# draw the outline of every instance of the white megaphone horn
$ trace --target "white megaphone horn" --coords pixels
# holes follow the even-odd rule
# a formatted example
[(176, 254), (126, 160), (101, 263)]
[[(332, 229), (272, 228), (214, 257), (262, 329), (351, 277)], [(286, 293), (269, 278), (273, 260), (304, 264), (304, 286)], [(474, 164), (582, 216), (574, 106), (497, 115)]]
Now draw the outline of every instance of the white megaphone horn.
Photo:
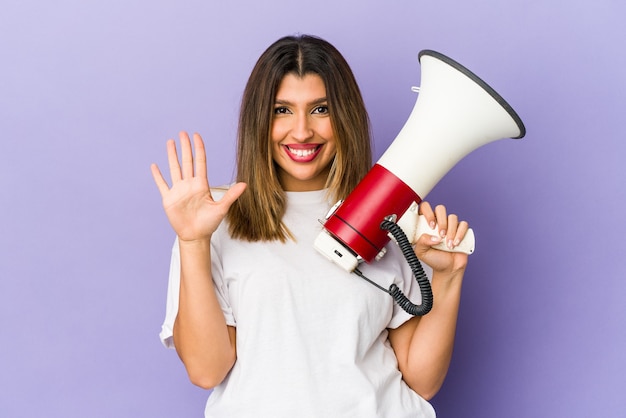
[[(355, 271), (360, 261), (370, 262), (383, 255), (390, 238), (387, 230), (381, 229), (383, 220), (397, 220), (411, 243), (430, 228), (422, 226), (423, 220), (417, 219), (417, 206), (449, 170), (470, 152), (490, 142), (504, 138), (522, 138), (525, 134), (525, 128), (519, 116), (497, 92), (466, 68), (442, 54), (431, 50), (424, 50), (419, 53), (421, 68), (421, 84), (417, 101), (403, 128), (379, 160), (345, 200), (336, 204), (324, 219), (324, 229), (318, 236), (314, 245), (319, 252), (349, 272)], [(456, 250), (471, 253), (474, 248), (474, 236), (471, 229)], [(443, 242), (441, 249), (448, 249)]]

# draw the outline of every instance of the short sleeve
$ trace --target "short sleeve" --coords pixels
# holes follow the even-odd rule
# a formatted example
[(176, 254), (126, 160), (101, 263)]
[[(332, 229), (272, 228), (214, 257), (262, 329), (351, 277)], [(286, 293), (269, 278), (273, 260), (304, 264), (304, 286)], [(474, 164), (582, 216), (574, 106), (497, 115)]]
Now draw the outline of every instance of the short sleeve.
[[(166, 312), (159, 336), (161, 341), (166, 348), (174, 348), (173, 335), (174, 324), (178, 312), (179, 302), (180, 278), (181, 265), (180, 264), (180, 252), (178, 243), (178, 239), (176, 239), (172, 248), (168, 284), (166, 303)], [(213, 235), (211, 243), (211, 258), (213, 283), (219, 303), (224, 314), (227, 325), (236, 326), (236, 323), (228, 296), (228, 290), (223, 277), (223, 271), (220, 254), (218, 233)]]
[(173, 330), (174, 322), (176, 318), (178, 310), (180, 279), (180, 256), (178, 243), (178, 239), (176, 239), (172, 248), (168, 284), (166, 303), (166, 313), (164, 321), (161, 328), (160, 337), (161, 341), (166, 348), (174, 348), (173, 339)]
[(213, 283), (217, 298), (225, 318), (227, 325), (235, 327), (236, 326), (236, 322), (230, 300), (222, 263), (221, 243), (221, 239), (222, 234), (227, 233), (224, 229), (224, 223), (222, 223), (218, 229), (217, 233), (213, 235), (211, 243), (211, 258)]

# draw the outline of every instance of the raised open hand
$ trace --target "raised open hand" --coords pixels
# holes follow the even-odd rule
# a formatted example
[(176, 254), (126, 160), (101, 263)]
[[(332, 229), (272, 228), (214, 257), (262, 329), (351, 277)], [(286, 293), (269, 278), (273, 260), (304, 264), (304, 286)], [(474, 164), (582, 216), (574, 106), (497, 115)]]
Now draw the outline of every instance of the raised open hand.
[(206, 159), (206, 154), (203, 141), (199, 134), (193, 134), (195, 159), (189, 136), (186, 132), (179, 133), (181, 152), (180, 163), (175, 141), (171, 139), (167, 141), (167, 147), (168, 161), (172, 186), (170, 187), (156, 164), (151, 165), (152, 175), (161, 195), (164, 209), (171, 225), (181, 241), (192, 241), (210, 238), (225, 216), (231, 204), (242, 194), (246, 187), (245, 183), (238, 183), (232, 186), (219, 201), (213, 200), (207, 176)]

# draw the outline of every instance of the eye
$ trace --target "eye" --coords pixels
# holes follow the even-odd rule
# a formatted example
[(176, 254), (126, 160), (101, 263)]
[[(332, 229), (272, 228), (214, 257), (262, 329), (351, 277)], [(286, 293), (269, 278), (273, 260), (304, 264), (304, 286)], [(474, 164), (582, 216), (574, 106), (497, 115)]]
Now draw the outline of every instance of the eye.
[(322, 105), (314, 108), (312, 113), (315, 114), (328, 114), (328, 106), (326, 105)]
[(282, 114), (286, 114), (290, 113), (289, 109), (287, 107), (283, 106), (276, 106), (274, 109), (274, 114), (278, 115)]

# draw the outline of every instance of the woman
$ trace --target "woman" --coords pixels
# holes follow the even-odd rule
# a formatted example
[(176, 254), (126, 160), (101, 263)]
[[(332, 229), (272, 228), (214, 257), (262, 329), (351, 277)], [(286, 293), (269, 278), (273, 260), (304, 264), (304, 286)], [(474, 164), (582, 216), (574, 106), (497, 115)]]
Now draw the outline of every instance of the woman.
[[(214, 389), (207, 402), (205, 417), (269, 416), (274, 417), (434, 417), (434, 412), (428, 401), (443, 383), (451, 358), (466, 255), (440, 251), (431, 247), (444, 239), (451, 248), (459, 243), (469, 226), (440, 205), (433, 210), (427, 202), (419, 208), (432, 225), (438, 224), (440, 236), (421, 236), (414, 248), (419, 259), (432, 268), (433, 308), (425, 317), (411, 317), (396, 305), (389, 295), (326, 260), (313, 249), (313, 241), (321, 229), (320, 221), (333, 203), (346, 197), (371, 166), (370, 138), (367, 114), (355, 78), (341, 54), (326, 41), (306, 35), (279, 39), (262, 54), (253, 70), (243, 95), (238, 136), (237, 183), (226, 190), (210, 189), (207, 178), (204, 143), (198, 134), (193, 135), (194, 159), (189, 135), (180, 133), (181, 163), (173, 139), (167, 142), (171, 189), (156, 166), (151, 167), (169, 220), (178, 237), (173, 249), (166, 318), (161, 335), (164, 344), (175, 347), (194, 385)], [(359, 268), (387, 288), (393, 282), (415, 303), (419, 303), (420, 291), (396, 244), (389, 244), (387, 255), (381, 260)]]

